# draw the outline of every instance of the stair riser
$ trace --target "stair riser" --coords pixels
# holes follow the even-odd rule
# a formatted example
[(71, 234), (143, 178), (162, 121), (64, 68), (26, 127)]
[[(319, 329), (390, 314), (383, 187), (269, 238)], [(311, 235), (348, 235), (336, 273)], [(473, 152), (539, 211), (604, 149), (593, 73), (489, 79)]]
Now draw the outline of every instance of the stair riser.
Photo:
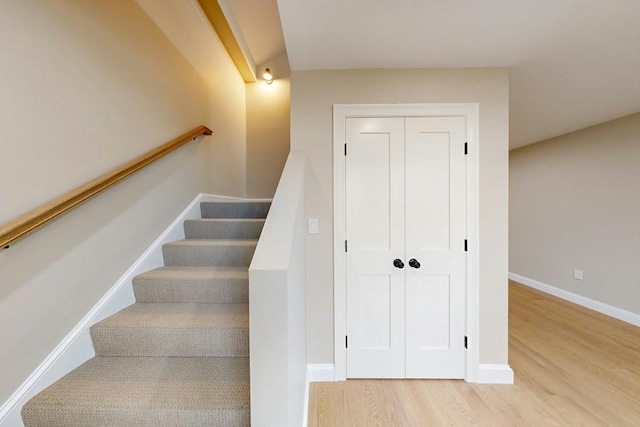
[[(145, 411), (138, 408), (134, 411), (118, 410), (118, 408), (99, 408), (88, 411), (84, 408), (72, 408), (48, 408), (46, 416), (42, 416), (36, 411), (30, 411), (23, 414), (23, 420), (26, 427), (78, 427), (97, 426), (148, 427), (169, 426), (173, 427), (178, 425), (191, 426), (206, 426), (213, 425), (221, 427), (250, 426), (250, 408), (221, 408), (216, 410), (200, 411), (167, 408), (163, 409), (154, 408)], [(105, 420), (109, 420), (107, 425)]]
[(249, 357), (249, 337), (248, 330), (242, 329), (199, 329), (177, 330), (177, 328), (149, 330), (117, 328), (91, 328), (91, 334), (97, 356), (142, 357)]
[(233, 304), (238, 303), (244, 304), (248, 303), (248, 281), (244, 280), (226, 281), (227, 282), (218, 281), (216, 282), (206, 281), (183, 283), (160, 282), (151, 280), (145, 281), (134, 281), (133, 287), (137, 302), (150, 303), (229, 303)]
[(255, 250), (255, 245), (229, 246), (199, 246), (177, 245), (165, 245), (163, 248), (164, 266), (249, 266)]
[(221, 202), (204, 202), (200, 204), (202, 218), (266, 218), (271, 204), (270, 202), (233, 202), (229, 203)]
[(262, 230), (264, 223), (263, 221), (238, 222), (234, 221), (224, 221), (224, 222), (200, 220), (188, 220), (184, 222), (185, 236), (188, 239), (258, 239)]

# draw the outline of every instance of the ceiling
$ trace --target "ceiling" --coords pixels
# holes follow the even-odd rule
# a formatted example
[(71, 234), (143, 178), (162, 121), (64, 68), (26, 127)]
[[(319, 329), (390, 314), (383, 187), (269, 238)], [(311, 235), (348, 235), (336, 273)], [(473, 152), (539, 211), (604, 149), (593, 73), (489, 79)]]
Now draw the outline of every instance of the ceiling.
[(286, 0), (229, 0), (257, 65), (286, 49), (292, 70), (325, 69), (454, 67), (485, 67), (502, 66), (510, 68), (510, 148), (515, 148), (640, 111), (640, 0)]
[(260, 66), (275, 57), (285, 52), (285, 44), (276, 0), (222, 0), (229, 6), (241, 30), (244, 40), (249, 48), (252, 59), (256, 66)]

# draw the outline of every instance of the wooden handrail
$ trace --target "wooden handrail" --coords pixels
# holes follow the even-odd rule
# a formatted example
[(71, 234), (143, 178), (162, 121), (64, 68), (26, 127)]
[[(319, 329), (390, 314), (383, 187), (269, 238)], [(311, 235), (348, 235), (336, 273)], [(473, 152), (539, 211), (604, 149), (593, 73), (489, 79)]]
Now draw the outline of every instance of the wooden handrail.
[(18, 240), (21, 239), (87, 200), (105, 190), (154, 161), (201, 135), (211, 135), (212, 131), (205, 126), (200, 126), (188, 132), (157, 148), (152, 150), (113, 170), (55, 199), (50, 201), (4, 225), (0, 226), (0, 248), (5, 249)]

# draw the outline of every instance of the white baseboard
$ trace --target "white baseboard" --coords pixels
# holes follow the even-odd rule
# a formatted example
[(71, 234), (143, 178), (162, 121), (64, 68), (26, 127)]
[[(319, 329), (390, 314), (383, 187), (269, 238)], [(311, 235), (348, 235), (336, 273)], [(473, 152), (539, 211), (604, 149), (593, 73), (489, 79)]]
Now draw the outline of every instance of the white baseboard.
[(101, 320), (121, 310), (135, 302), (132, 285), (133, 277), (143, 272), (159, 267), (163, 265), (162, 245), (170, 241), (184, 239), (184, 230), (182, 224), (186, 219), (201, 218), (199, 203), (203, 201), (221, 201), (226, 200), (243, 201), (271, 201), (271, 199), (246, 199), (202, 193), (197, 196), (145, 251), (98, 302), (68, 334), (0, 408), (0, 427), (17, 427), (23, 425), (20, 414), (22, 406), (32, 397), (95, 355), (89, 331), (91, 326)]
[(334, 364), (309, 364), (308, 369), (310, 380), (310, 382), (331, 382), (335, 381), (334, 370)]
[[(476, 380), (477, 383), (512, 384), (514, 375), (512, 369), (506, 364), (480, 364), (478, 368), (478, 374)], [(335, 381), (334, 372), (334, 364), (308, 364), (307, 369), (308, 383), (319, 382), (331, 382)]]
[(311, 377), (309, 365), (307, 365), (305, 385), (304, 407), (303, 412), (303, 420), (302, 427), (307, 427), (308, 425), (309, 400), (310, 384), (310, 377)]
[(514, 384), (514, 373), (508, 364), (480, 364), (478, 369), (476, 381), (477, 383), (486, 384)]
[(599, 301), (561, 289), (557, 287), (547, 284), (510, 272), (508, 278), (512, 280), (533, 288), (598, 312), (636, 326), (640, 326), (640, 314), (633, 313)]

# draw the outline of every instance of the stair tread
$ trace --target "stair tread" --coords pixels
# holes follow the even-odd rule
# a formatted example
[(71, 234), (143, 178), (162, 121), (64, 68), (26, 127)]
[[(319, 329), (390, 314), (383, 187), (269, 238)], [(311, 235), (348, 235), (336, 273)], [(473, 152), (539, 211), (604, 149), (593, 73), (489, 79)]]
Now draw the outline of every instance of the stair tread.
[(248, 304), (185, 303), (142, 303), (138, 302), (111, 316), (95, 324), (91, 329), (117, 328), (136, 329), (183, 329), (206, 328), (245, 329), (249, 328)]
[(241, 279), (248, 278), (248, 268), (245, 266), (164, 266), (142, 273), (134, 278), (134, 281), (139, 278), (150, 279), (162, 279), (197, 280), (219, 278), (237, 278)]
[(249, 358), (194, 357), (94, 357), (33, 398), (23, 407), (23, 416), (27, 425), (71, 426), (82, 425), (96, 425), (101, 422), (111, 425), (217, 425), (221, 419), (234, 421), (240, 425), (248, 425), (250, 408), (249, 371)]
[(193, 221), (200, 222), (233, 222), (256, 223), (263, 223), (267, 220), (264, 218), (195, 218), (191, 219), (186, 219), (185, 222)]
[(259, 240), (255, 239), (210, 239), (183, 239), (179, 240), (170, 242), (164, 244), (164, 246), (204, 246), (202, 247), (211, 246), (255, 246)]

